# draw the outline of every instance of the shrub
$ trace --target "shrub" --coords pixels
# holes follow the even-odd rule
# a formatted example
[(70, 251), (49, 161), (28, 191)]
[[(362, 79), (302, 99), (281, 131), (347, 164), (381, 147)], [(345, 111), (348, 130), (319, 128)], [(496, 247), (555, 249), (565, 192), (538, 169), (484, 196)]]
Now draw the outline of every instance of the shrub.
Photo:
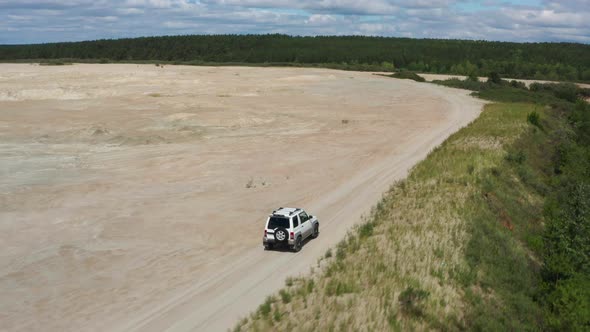
[(311, 278), (308, 282), (306, 288), (307, 286), (307, 292), (310, 293), (313, 291), (315, 284), (314, 280), (312, 279)]
[(286, 280), (286, 286), (289, 287), (293, 286), (294, 280), (292, 277), (288, 277)]
[(267, 317), (270, 313), (271, 311), (271, 306), (274, 301), (274, 299), (270, 296), (268, 297), (267, 297), (265, 301), (259, 308), (259, 312), (263, 317)]
[(359, 233), (359, 237), (361, 238), (365, 238), (371, 236), (373, 233), (374, 227), (374, 223), (372, 222), (366, 222), (360, 226)]
[(498, 167), (492, 167), (491, 170), (490, 170), (493, 176), (498, 177), (500, 176), (502, 172), (501, 171)]
[(336, 253), (336, 258), (338, 261), (342, 261), (346, 256), (347, 252), (348, 244), (346, 240), (342, 240), (337, 244)]
[(433, 83), (442, 85), (450, 87), (457, 88), (465, 89), (473, 91), (479, 91), (490, 88), (487, 83), (481, 82), (475, 76), (475, 79), (466, 78), (465, 80), (461, 80), (457, 78), (453, 78), (446, 80), (442, 81), (438, 80), (433, 81)]
[(542, 126), (540, 122), (540, 115), (535, 110), (527, 115), (527, 121), (531, 124), (539, 128), (540, 129), (542, 129)]
[(39, 65), (44, 66), (57, 66), (72, 65), (72, 63), (59, 60), (49, 60), (41, 62), (40, 61)]
[(578, 98), (578, 89), (576, 85), (569, 83), (560, 83), (562, 84), (557, 84), (553, 85), (554, 95), (558, 98), (566, 100), (571, 102), (575, 102)]
[(279, 322), (280, 321), (282, 316), (279, 310), (277, 309), (279, 308), (275, 308), (273, 315), (273, 319), (277, 322)]
[(518, 164), (523, 164), (525, 160), (526, 162), (526, 157), (525, 153), (521, 150), (520, 150), (516, 152), (510, 152), (506, 155), (505, 159), (509, 162), (515, 163)]
[(325, 254), (325, 257), (326, 259), (332, 257), (332, 250), (330, 249), (328, 249)]
[(331, 296), (340, 296), (344, 294), (353, 293), (355, 292), (355, 287), (353, 283), (349, 282), (341, 281), (337, 281), (333, 279), (332, 279), (327, 283), (326, 287), (325, 292), (326, 290), (326, 295)]
[(543, 93), (546, 95), (553, 96), (556, 98), (570, 102), (576, 102), (579, 93), (581, 94), (583, 93), (582, 89), (578, 88), (575, 84), (569, 83), (549, 83), (545, 84), (539, 83), (534, 83), (530, 85), (530, 91)]
[(489, 76), (488, 77), (487, 82), (489, 83), (498, 84), (498, 85), (502, 84), (502, 80), (500, 76), (497, 72), (491, 72)]
[(525, 83), (519, 81), (513, 80), (511, 81), (510, 82), (510, 86), (515, 88), (524, 89), (526, 90), (527, 88)]
[(548, 296), (547, 301), (552, 311), (548, 320), (548, 324), (554, 331), (580, 331), (587, 330), (590, 325), (590, 277), (580, 274), (571, 279), (561, 280), (556, 283), (555, 290)]
[(419, 82), (425, 82), (425, 79), (422, 77), (413, 72), (409, 71), (402, 71), (400, 72), (395, 73), (392, 75), (389, 76), (391, 77), (401, 79), (410, 79)]
[(286, 304), (291, 302), (292, 296), (289, 292), (283, 289), (279, 291), (279, 293), (281, 297), (282, 302)]
[(409, 285), (399, 296), (399, 302), (403, 313), (408, 315), (417, 316), (423, 316), (423, 301), (429, 297), (430, 293), (424, 290), (410, 286)]
[(579, 95), (585, 98), (589, 98), (590, 96), (590, 88), (579, 88), (578, 91)]

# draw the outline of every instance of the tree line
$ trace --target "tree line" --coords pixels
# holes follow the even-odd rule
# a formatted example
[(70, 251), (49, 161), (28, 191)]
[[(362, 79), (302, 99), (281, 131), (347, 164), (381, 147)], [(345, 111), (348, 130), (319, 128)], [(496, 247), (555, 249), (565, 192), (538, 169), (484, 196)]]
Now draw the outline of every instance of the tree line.
[(22, 45), (0, 45), (0, 61), (59, 59), (70, 59), (94, 62), (124, 62), (155, 61), (190, 64), (226, 63), (281, 65), (318, 65), (324, 67), (358, 70), (384, 70), (403, 69), (421, 72), (486, 76), (491, 72), (496, 72), (505, 77), (537, 79), (578, 81), (590, 81), (590, 45), (571, 43), (521, 43), (482, 41), (354, 36), (324, 36), (308, 37), (274, 34), (270, 35), (195, 35), (148, 37), (125, 39)]

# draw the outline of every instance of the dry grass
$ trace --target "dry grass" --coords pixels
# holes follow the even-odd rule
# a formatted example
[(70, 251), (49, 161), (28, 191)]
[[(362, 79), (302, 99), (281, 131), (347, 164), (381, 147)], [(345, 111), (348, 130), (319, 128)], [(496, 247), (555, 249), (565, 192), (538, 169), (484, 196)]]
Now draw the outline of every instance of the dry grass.
[(272, 330), (316, 331), (361, 331), (455, 329), (464, 327), (465, 302), (462, 282), (469, 270), (465, 258), (465, 250), (470, 238), (468, 217), (472, 205), (466, 203), (477, 191), (481, 176), (501, 163), (506, 153), (505, 147), (516, 139), (526, 128), (526, 116), (532, 106), (520, 104), (489, 105), (477, 120), (451, 137), (414, 168), (407, 180), (393, 185), (373, 210), (370, 217), (320, 260), (317, 271), (306, 278), (290, 279), (278, 297), (272, 298), (256, 312), (236, 326), (235, 330), (267, 331)]

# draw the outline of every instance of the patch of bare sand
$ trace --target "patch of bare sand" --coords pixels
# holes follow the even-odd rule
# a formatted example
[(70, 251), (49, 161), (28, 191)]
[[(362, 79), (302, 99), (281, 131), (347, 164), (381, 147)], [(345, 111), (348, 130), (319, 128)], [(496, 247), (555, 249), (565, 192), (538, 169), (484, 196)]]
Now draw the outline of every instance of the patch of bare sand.
[[(349, 227), (360, 220), (394, 180), (404, 177), (408, 169), (445, 138), (480, 114), (481, 102), (458, 90), (358, 73), (311, 69), (156, 66), (142, 65), (78, 65), (58, 67), (1, 64), (0, 93), (0, 267), (0, 330), (78, 331), (83, 330), (224, 330), (283, 284), (284, 277), (305, 272), (325, 250), (341, 239)], [(319, 239), (308, 243), (299, 254), (263, 251), (261, 245), (262, 227), (267, 213), (278, 206), (300, 206), (319, 216), (323, 228)]]

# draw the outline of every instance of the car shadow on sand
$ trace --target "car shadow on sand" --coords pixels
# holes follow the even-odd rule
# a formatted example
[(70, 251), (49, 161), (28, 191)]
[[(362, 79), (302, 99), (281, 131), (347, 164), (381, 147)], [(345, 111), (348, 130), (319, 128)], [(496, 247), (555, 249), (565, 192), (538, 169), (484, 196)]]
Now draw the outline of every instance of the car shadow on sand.
[[(289, 252), (294, 254), (297, 253), (290, 248), (290, 246), (285, 244), (286, 245), (280, 245), (276, 246), (271, 249), (264, 249), (264, 251), (268, 251), (285, 252)], [(303, 240), (302, 244), (301, 242), (301, 249), (300, 251), (304, 249), (306, 244), (314, 239), (314, 238), (310, 236), (307, 239)]]

